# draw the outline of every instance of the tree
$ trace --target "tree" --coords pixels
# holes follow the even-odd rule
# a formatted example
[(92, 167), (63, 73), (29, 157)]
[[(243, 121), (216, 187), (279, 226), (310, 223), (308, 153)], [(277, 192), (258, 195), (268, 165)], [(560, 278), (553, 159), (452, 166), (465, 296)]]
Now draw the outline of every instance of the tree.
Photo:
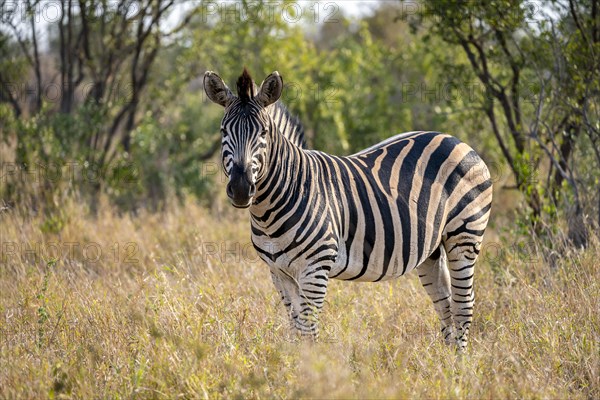
[[(27, 108), (23, 96), (14, 96), (11, 91), (3, 91), (0, 100), (9, 103), (17, 117), (26, 114), (30, 119), (21, 119), (16, 127), (22, 132), (13, 136), (18, 142), (17, 163), (25, 168), (38, 162), (60, 164), (60, 159), (74, 159), (103, 171), (130, 150), (131, 134), (139, 122), (138, 114), (144, 103), (142, 94), (148, 85), (151, 72), (164, 39), (181, 28), (177, 26), (173, 32), (164, 32), (162, 25), (175, 4), (175, 0), (62, 0), (52, 6), (59, 7), (57, 21), (47, 23), (49, 41), (47, 52), (41, 50), (40, 36), (43, 20), (40, 15), (44, 5), (40, 0), (26, 0), (21, 4), (2, 0), (4, 29), (0, 30), (0, 52), (11, 52), (13, 59), (7, 63), (11, 66), (0, 73), (0, 82), (5, 88), (16, 78), (13, 72), (18, 65), (26, 66), (32, 73), (35, 90), (34, 100)], [(84, 179), (82, 183), (88, 183), (94, 197), (99, 191), (104, 179), (89, 181)], [(45, 98), (46, 89), (52, 85), (56, 86), (60, 92), (59, 100)], [(20, 58), (15, 54), (14, 47), (20, 49)]]
[[(540, 219), (545, 215), (553, 215), (554, 208), (562, 209), (570, 220), (569, 238), (575, 246), (586, 246), (587, 240), (586, 199), (582, 198), (582, 191), (586, 183), (578, 177), (576, 152), (581, 151), (584, 109), (590, 109), (590, 104), (597, 104), (597, 95), (592, 88), (597, 88), (598, 54), (597, 32), (600, 27), (598, 16), (598, 1), (579, 2), (578, 6), (571, 2), (556, 1), (544, 8), (533, 8), (531, 3), (499, 0), (483, 2), (425, 1), (420, 15), (434, 34), (450, 44), (458, 46), (467, 57), (469, 66), (486, 91), (479, 101), (479, 106), (487, 118), (503, 157), (512, 172), (518, 189), (522, 192), (531, 211), (531, 220), (538, 231)], [(530, 179), (541, 168), (548, 169), (548, 178), (544, 181)], [(597, 143), (597, 136), (591, 128), (586, 128), (590, 141)], [(596, 155), (596, 164), (600, 167), (599, 160)]]

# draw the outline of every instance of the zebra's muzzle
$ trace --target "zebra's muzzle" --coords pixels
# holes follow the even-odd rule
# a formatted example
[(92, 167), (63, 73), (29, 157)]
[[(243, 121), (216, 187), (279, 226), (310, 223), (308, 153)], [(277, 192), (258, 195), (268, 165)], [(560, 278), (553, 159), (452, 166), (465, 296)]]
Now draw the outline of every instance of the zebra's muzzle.
[(237, 208), (246, 208), (250, 206), (252, 202), (252, 199), (256, 192), (256, 187), (252, 180), (249, 172), (250, 168), (245, 168), (238, 164), (234, 164), (230, 173), (230, 178), (226, 188), (226, 192), (233, 206)]

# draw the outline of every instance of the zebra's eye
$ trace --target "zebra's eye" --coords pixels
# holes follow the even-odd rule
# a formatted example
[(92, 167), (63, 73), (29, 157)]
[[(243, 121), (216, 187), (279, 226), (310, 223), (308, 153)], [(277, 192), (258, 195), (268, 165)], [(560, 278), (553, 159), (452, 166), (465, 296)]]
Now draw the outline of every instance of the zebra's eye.
[(262, 130), (260, 136), (263, 138), (267, 135), (268, 131), (265, 129), (266, 130)]

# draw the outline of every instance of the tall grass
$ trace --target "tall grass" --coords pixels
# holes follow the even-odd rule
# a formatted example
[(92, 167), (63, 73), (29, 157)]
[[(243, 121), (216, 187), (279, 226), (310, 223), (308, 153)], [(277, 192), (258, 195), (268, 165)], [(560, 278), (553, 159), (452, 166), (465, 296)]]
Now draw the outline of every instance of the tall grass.
[[(247, 213), (218, 208), (206, 209), (190, 203), (159, 214), (119, 215), (104, 206), (95, 217), (90, 217), (85, 206), (74, 201), (63, 204), (60, 213), (45, 217), (23, 209), (0, 212), (1, 259), (0, 282), (0, 398), (130, 398), (256, 398), (289, 397), (340, 398), (354, 397), (385, 398), (600, 398), (599, 244), (561, 259), (555, 269), (548, 266), (541, 256), (519, 257), (508, 243), (487, 243), (476, 273), (476, 309), (469, 352), (460, 358), (442, 343), (434, 310), (415, 274), (394, 281), (375, 284), (332, 281), (322, 319), (322, 339), (316, 343), (299, 341), (289, 332), (284, 310), (270, 279), (268, 270), (250, 247)], [(487, 240), (497, 241), (492, 231)]]

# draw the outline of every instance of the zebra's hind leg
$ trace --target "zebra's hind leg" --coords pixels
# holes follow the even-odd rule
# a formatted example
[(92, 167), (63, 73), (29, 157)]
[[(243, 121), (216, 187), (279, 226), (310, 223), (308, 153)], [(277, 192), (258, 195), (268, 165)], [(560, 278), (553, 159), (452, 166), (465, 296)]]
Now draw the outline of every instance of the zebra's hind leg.
[(441, 322), (441, 332), (446, 344), (451, 344), (455, 341), (451, 307), (451, 296), (450, 279), (446, 259), (446, 252), (441, 244), (429, 258), (422, 263), (417, 269), (419, 278), (422, 285), (433, 302), (436, 311)]
[(456, 331), (456, 342), (458, 350), (462, 352), (466, 350), (469, 330), (473, 319), (474, 299), (474, 291), (473, 282), (475, 262), (478, 256), (481, 244), (481, 236), (468, 235), (462, 234), (445, 242), (448, 258), (449, 270), (451, 281), (452, 299), (451, 308)]

